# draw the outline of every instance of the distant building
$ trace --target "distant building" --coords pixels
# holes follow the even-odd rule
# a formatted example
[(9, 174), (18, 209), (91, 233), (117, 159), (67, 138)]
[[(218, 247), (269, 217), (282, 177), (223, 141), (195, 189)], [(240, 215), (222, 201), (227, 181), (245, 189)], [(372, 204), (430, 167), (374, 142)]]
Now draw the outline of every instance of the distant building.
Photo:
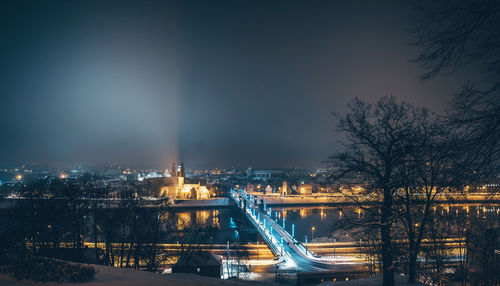
[(248, 178), (252, 178), (254, 174), (253, 172), (253, 168), (252, 167), (248, 167), (246, 174), (247, 172), (247, 176)]
[(254, 192), (256, 188), (255, 189), (255, 185), (249, 182), (247, 182), (246, 191), (249, 192)]
[(190, 273), (199, 275), (204, 276), (220, 278), (221, 277), (222, 257), (213, 254), (207, 251), (197, 252), (199, 253), (188, 254), (180, 257), (176, 264), (172, 268), (172, 273)]
[(171, 177), (172, 176), (168, 169), (166, 169), (163, 175), (163, 177)]
[[(211, 193), (205, 185), (202, 185), (200, 181), (196, 183), (185, 183), (185, 169), (182, 161), (178, 166), (175, 175), (172, 173), (172, 177), (164, 178), (165, 183), (161, 188), (160, 195), (174, 199), (194, 199), (198, 200), (205, 199), (210, 199)], [(173, 168), (174, 170), (175, 165), (174, 163)]]
[(273, 190), (272, 186), (268, 185), (265, 187), (265, 193), (272, 193), (273, 191)]
[(119, 168), (113, 167), (108, 169), (103, 172), (103, 176), (108, 177), (120, 177), (118, 176), (122, 175), (122, 171)]
[(298, 187), (298, 193), (301, 195), (311, 195), (312, 193), (312, 185), (308, 184), (301, 183)]
[(281, 195), (284, 195), (285, 196), (289, 194), (287, 182), (288, 181), (284, 180), (283, 183), (281, 190)]
[(143, 181), (149, 179), (160, 178), (165, 177), (164, 175), (155, 171), (151, 171), (147, 173), (142, 173), (132, 174), (135, 178), (136, 176), (137, 181)]
[(277, 178), (282, 177), (284, 174), (282, 170), (253, 170), (252, 172), (248, 172), (248, 174), (252, 174), (252, 177), (250, 177), (254, 180), (257, 180), (266, 181)]

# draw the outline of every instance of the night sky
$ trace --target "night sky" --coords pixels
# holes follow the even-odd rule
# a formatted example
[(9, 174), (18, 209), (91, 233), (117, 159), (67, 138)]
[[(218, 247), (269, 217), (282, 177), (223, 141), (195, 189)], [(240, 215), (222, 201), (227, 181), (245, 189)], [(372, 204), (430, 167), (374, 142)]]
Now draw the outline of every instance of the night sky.
[(413, 7), (404, 1), (179, 1), (2, 1), (0, 5), (0, 162), (115, 162), (136, 167), (169, 167), (173, 160), (183, 160), (189, 168), (224, 167), (316, 167), (338, 148), (332, 112), (343, 112), (348, 101), (354, 97), (373, 101), (388, 94), (439, 112), (443, 111), (453, 92), (457, 91), (469, 74), (442, 76), (427, 82), (417, 80), (423, 70), (410, 60), (418, 55), (418, 48), (409, 44), (416, 40), (408, 30), (412, 25)]

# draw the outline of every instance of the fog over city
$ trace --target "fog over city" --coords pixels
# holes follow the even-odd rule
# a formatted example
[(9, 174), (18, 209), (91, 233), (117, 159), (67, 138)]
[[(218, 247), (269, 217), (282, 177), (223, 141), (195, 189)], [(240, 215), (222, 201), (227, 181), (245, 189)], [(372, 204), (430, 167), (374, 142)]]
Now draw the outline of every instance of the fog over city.
[(500, 33), (500, 0), (171, 0), (3, 0), (0, 9), (0, 285), (124, 286), (257, 285), (337, 286), (369, 285), (487, 286), (500, 285)]
[(460, 69), (454, 77), (443, 75), (429, 82), (420, 82), (421, 67), (410, 60), (418, 57), (418, 49), (410, 44), (416, 41), (410, 30), (413, 12), (411, 4), (404, 1), (321, 1), (305, 2), (227, 1), (193, 2), (93, 1), (82, 3), (70, 1), (45, 1), (28, 4), (23, 1), (7, 1), (1, 8), (0, 87), (0, 128), (3, 134), (0, 144), (0, 162), (17, 163), (22, 161), (116, 163), (134, 166), (169, 167), (172, 162), (182, 160), (194, 168), (243, 166), (270, 167), (315, 167), (338, 149), (333, 112), (341, 112), (352, 97), (373, 100), (392, 93), (402, 100), (442, 112), (451, 96), (463, 83)]

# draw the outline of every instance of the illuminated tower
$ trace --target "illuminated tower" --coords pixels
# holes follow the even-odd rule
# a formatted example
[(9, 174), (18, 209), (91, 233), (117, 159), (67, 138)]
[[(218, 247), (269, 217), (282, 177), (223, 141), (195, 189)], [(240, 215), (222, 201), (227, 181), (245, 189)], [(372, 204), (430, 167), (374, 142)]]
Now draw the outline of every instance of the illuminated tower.
[(285, 179), (283, 182), (282, 191), (282, 195), (288, 195), (287, 185), (287, 181)]
[(178, 186), (179, 190), (183, 189), (184, 185), (185, 170), (184, 166), (182, 162), (180, 162), (178, 166), (178, 170), (177, 174), (178, 180)]

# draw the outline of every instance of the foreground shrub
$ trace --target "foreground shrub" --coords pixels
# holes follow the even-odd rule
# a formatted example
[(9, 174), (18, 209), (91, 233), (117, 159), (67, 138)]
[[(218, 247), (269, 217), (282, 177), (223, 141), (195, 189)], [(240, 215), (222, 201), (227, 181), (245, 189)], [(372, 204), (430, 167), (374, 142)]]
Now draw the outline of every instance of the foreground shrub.
[(67, 281), (72, 282), (83, 282), (91, 280), (95, 276), (96, 270), (90, 266), (75, 264), (39, 257), (35, 257), (30, 255), (17, 255), (9, 254), (0, 256), (0, 273), (4, 273), (20, 280), (31, 280), (41, 282), (48, 282), (52, 281), (59, 282), (63, 282)]

